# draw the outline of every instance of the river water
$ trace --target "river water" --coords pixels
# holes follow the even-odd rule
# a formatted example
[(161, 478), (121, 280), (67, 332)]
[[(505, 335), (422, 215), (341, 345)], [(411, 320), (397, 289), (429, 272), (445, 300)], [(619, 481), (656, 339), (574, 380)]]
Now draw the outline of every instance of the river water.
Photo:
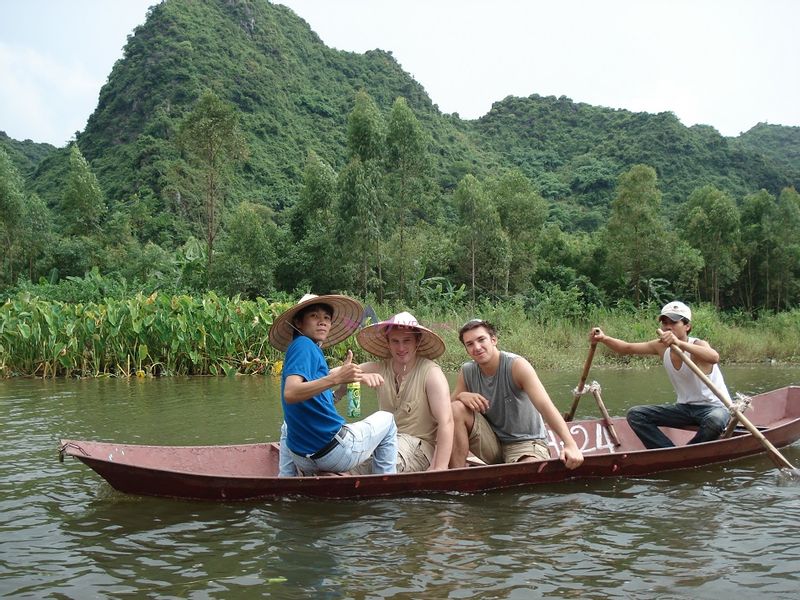
[[(800, 588), (800, 486), (782, 481), (766, 457), (635, 480), (602, 480), (474, 494), (352, 501), (316, 501), (297, 499), (221, 504), (132, 497), (117, 492), (76, 459), (56, 460), (61, 437), (134, 443), (189, 444), (243, 443), (277, 439), (281, 413), (277, 380), (265, 377), (195, 379), (42, 381), (17, 379), (0, 381), (0, 453), (0, 596), (19, 598), (570, 598), (797, 598)], [(633, 404), (672, 402), (671, 388), (660, 368), (645, 370), (593, 370), (611, 415), (621, 415)], [(750, 394), (800, 382), (800, 367), (761, 366), (725, 368), (730, 390)], [(577, 373), (539, 373), (555, 402), (565, 412), (578, 378)], [(578, 417), (598, 414), (590, 395), (581, 400)], [(362, 402), (365, 415), (375, 408), (374, 394), (365, 390)], [(796, 466), (800, 461), (800, 443), (783, 451)]]

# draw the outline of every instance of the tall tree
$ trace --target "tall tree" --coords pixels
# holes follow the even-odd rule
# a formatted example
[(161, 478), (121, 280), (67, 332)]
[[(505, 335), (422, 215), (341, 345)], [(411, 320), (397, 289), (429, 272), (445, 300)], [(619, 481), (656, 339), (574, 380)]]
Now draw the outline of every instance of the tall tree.
[(398, 232), (399, 245), (397, 255), (399, 297), (405, 300), (407, 296), (406, 283), (406, 266), (410, 259), (407, 255), (406, 240), (406, 228), (412, 223), (412, 215), (427, 187), (424, 175), (429, 163), (427, 153), (428, 141), (416, 117), (404, 98), (400, 97), (394, 102), (389, 118), (386, 140), (386, 160), (388, 193), (390, 200), (391, 213)]
[(458, 242), (466, 259), (464, 266), (471, 290), (471, 302), (475, 304), (477, 289), (497, 292), (502, 285), (511, 259), (507, 235), (502, 229), (499, 215), (496, 208), (488, 198), (480, 182), (473, 175), (467, 175), (460, 182), (454, 194), (454, 202), (458, 215)]
[(348, 118), (348, 149), (350, 158), (357, 157), (363, 162), (382, 159), (385, 140), (385, 126), (381, 112), (373, 100), (365, 90), (361, 89), (356, 93), (354, 107)]
[(53, 242), (52, 217), (49, 209), (37, 194), (31, 194), (24, 206), (22, 226), (19, 231), (19, 240), (22, 257), (27, 267), (29, 280), (34, 281), (39, 278), (34, 276), (34, 265), (38, 259), (43, 258)]
[(795, 305), (800, 299), (800, 208), (800, 195), (792, 188), (784, 188), (777, 199), (764, 190), (745, 197), (741, 210), (742, 252), (743, 267), (740, 282), (742, 301), (747, 309), (753, 310), (759, 307), (780, 310)]
[(384, 233), (381, 226), (385, 221), (382, 163), (385, 143), (385, 125), (380, 111), (374, 101), (363, 89), (356, 94), (354, 107), (348, 118), (348, 147), (350, 161), (339, 177), (340, 205), (344, 220), (345, 228), (340, 230), (340, 242), (347, 245), (356, 236), (361, 259), (361, 283), (365, 296), (372, 287), (370, 273), (370, 256), (374, 257), (376, 270), (375, 281), (379, 302), (383, 301), (383, 280), (381, 254), (381, 237)]
[(796, 306), (800, 299), (800, 194), (793, 188), (784, 188), (778, 196), (777, 207), (777, 220), (774, 224), (776, 243), (773, 264), (776, 276), (773, 280), (775, 285), (772, 294), (775, 309), (782, 310)]
[(278, 238), (278, 230), (273, 221), (271, 208), (261, 205), (257, 205), (246, 201), (239, 204), (226, 218), (226, 225), (219, 244), (219, 259), (215, 262), (212, 279), (217, 283), (216, 287), (229, 295), (240, 294), (248, 298), (259, 296), (267, 296), (274, 288), (274, 272), (276, 261), (276, 242)]
[(202, 207), (201, 229), (206, 243), (207, 263), (207, 273), (211, 273), (214, 243), (219, 231), (221, 215), (226, 203), (235, 163), (246, 157), (247, 151), (245, 142), (239, 126), (239, 117), (234, 106), (222, 100), (212, 91), (204, 91), (192, 110), (181, 121), (177, 137), (178, 145), (186, 158), (190, 168), (184, 171), (184, 180), (191, 194), (195, 195)]
[(667, 233), (659, 214), (661, 201), (661, 194), (657, 187), (656, 171), (648, 165), (636, 165), (621, 175), (618, 182), (616, 196), (611, 205), (612, 211), (606, 230), (606, 239), (608, 247), (608, 265), (612, 272), (623, 277), (634, 297), (634, 301), (638, 306), (642, 301), (643, 282), (657, 274), (665, 256), (665, 251), (669, 246)]
[(18, 238), (18, 228), (23, 223), (24, 197), (24, 187), (22, 179), (17, 169), (12, 163), (5, 150), (0, 145), (0, 238), (2, 242), (3, 254), (0, 263), (2, 270), (2, 275), (7, 275), (8, 281), (13, 283), (14, 278), (13, 265), (13, 254)]
[(721, 307), (720, 290), (737, 279), (739, 269), (736, 259), (736, 246), (739, 240), (739, 213), (735, 203), (727, 194), (712, 186), (705, 186), (696, 190), (690, 195), (685, 210), (685, 219), (682, 234), (687, 243), (701, 252), (704, 262), (704, 296), (713, 303), (717, 308)]
[(69, 235), (89, 235), (98, 233), (107, 211), (104, 195), (97, 179), (76, 143), (70, 145), (69, 168), (66, 184), (61, 203), (61, 217), (63, 224), (63, 232)]
[[(286, 250), (279, 257), (278, 277), (284, 289), (303, 289), (322, 294), (346, 289), (353, 280), (342, 267), (341, 245), (337, 245), (337, 231), (342, 229), (337, 212), (338, 204), (337, 176), (334, 170), (314, 152), (309, 151), (304, 172), (304, 183), (298, 202), (289, 209), (289, 239)], [(348, 245), (352, 240), (348, 237)]]
[(759, 305), (770, 307), (770, 291), (773, 286), (774, 273), (773, 260), (777, 243), (777, 231), (774, 227), (778, 221), (777, 200), (764, 189), (757, 193), (746, 196), (742, 201), (741, 216), (741, 233), (740, 256), (742, 267), (739, 283), (741, 301), (746, 309), (753, 312)]
[(545, 202), (535, 189), (530, 181), (518, 170), (505, 172), (499, 179), (488, 181), (488, 192), (498, 211), (501, 224), (508, 237), (510, 248), (510, 258), (504, 279), (504, 293), (523, 291), (530, 288), (537, 265), (537, 244), (547, 216), (547, 207)]
[(381, 292), (382, 288), (380, 263), (378, 263), (377, 286), (372, 286), (371, 267), (371, 256), (378, 256), (380, 252), (379, 248), (381, 205), (379, 198), (380, 190), (380, 175), (375, 161), (363, 162), (355, 156), (339, 175), (339, 185), (340, 209), (342, 217), (338, 237), (341, 247), (345, 252), (350, 247), (355, 247), (360, 261), (360, 270), (361, 287), (364, 299), (373, 287), (377, 287), (379, 294), (379, 302), (382, 302)]

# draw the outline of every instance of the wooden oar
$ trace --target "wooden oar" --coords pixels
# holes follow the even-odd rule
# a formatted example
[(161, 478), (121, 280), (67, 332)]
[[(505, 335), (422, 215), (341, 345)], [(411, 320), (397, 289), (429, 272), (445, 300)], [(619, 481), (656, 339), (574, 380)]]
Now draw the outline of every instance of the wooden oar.
[(592, 393), (596, 401), (606, 427), (615, 446), (620, 446), (621, 444), (619, 437), (612, 422), (611, 418), (603, 402), (600, 391), (598, 386), (598, 389), (592, 389)]
[(710, 380), (703, 371), (688, 358), (685, 353), (680, 350), (676, 344), (669, 345), (678, 355), (682, 360), (721, 401), (748, 430), (765, 447), (773, 461), (781, 469), (785, 468), (790, 469), (796, 473), (800, 473), (755, 426), (752, 422), (748, 419), (736, 408), (733, 405), (729, 398), (718, 389)]
[(586, 360), (583, 369), (579, 384), (576, 390), (571, 408), (569, 412), (564, 414), (565, 421), (569, 422), (574, 418), (580, 398), (582, 394), (588, 375), (596, 348), (597, 343), (595, 342), (590, 344), (590, 349)]

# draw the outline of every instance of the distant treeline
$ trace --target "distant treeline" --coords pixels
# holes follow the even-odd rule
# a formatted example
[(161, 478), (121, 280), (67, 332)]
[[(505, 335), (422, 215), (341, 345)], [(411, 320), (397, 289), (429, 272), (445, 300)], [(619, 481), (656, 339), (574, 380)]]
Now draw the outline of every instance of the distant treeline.
[[(385, 116), (366, 92), (359, 92), (349, 119), (347, 139), (350, 161), (338, 172), (313, 152), (308, 154), (299, 199), (279, 214), (255, 202), (230, 203), (229, 187), (237, 164), (248, 153), (235, 108), (207, 91), (179, 125), (175, 141), (184, 157), (168, 192), (181, 205), (175, 214), (152, 215), (137, 201), (109, 209), (102, 188), (76, 143), (71, 145), (60, 203), (51, 209), (29, 189), (4, 150), (0, 148), (2, 264), (0, 282), (8, 295), (95, 271), (134, 290), (197, 294), (212, 290), (227, 296), (268, 297), (276, 291), (345, 291), (381, 302), (394, 300), (412, 307), (513, 300), (534, 315), (541, 304), (558, 304), (566, 317), (584, 314), (588, 307), (644, 304), (678, 298), (754, 315), (763, 310), (783, 310), (796, 306), (800, 297), (800, 194), (788, 187), (775, 196), (764, 190), (736, 199), (710, 184), (697, 188), (677, 210), (665, 211), (655, 169), (636, 164), (617, 178), (608, 218), (596, 231), (565, 231), (549, 218), (548, 204), (531, 181), (517, 169), (481, 180), (466, 174), (451, 193), (443, 195), (430, 176), (425, 131), (402, 97)], [(140, 240), (140, 233), (161, 221), (164, 230), (184, 231), (181, 245)]]

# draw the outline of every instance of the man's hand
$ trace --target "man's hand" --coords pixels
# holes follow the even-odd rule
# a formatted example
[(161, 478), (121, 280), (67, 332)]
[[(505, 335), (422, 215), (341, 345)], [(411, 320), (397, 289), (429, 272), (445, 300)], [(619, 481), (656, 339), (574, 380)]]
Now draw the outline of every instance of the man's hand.
[(376, 388), (384, 384), (384, 378), (378, 373), (368, 373), (362, 372), (359, 379), (360, 383), (364, 384), (371, 388)]
[(488, 400), (480, 394), (471, 392), (462, 392), (455, 398), (468, 408), (476, 412), (485, 413), (489, 406)]
[(674, 344), (678, 344), (679, 341), (672, 331), (669, 330), (665, 331), (657, 328), (657, 334), (661, 343), (668, 347)]
[(337, 385), (360, 381), (363, 374), (360, 365), (352, 362), (353, 354), (351, 350), (348, 350), (345, 360), (341, 366), (331, 369), (329, 375), (333, 380), (335, 385)]
[(589, 339), (590, 343), (595, 344), (599, 342), (603, 342), (606, 336), (600, 327), (595, 327), (590, 330), (589, 335)]
[(584, 458), (577, 446), (573, 447), (564, 446), (560, 455), (560, 459), (568, 469), (574, 469), (583, 464)]

